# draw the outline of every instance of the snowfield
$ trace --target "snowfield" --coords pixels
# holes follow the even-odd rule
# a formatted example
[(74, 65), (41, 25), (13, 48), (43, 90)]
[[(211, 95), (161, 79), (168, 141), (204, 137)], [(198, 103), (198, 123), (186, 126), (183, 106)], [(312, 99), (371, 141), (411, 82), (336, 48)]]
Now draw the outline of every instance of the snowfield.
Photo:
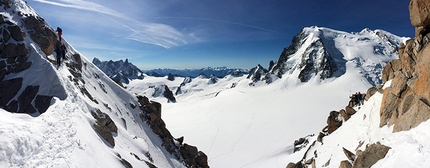
[[(209, 165), (213, 168), (238, 168), (285, 167), (291, 162), (297, 162), (303, 157), (305, 150), (293, 153), (293, 142), (299, 138), (309, 136), (312, 143), (320, 131), (327, 125), (326, 120), (330, 111), (343, 109), (348, 103), (351, 94), (359, 91), (363, 93), (380, 79), (380, 71), (387, 61), (397, 58), (392, 51), (386, 54), (391, 48), (372, 40), (378, 36), (378, 31), (363, 30), (355, 35), (324, 28), (313, 27), (308, 31), (316, 31), (312, 38), (321, 37), (334, 40), (335, 46), (342, 54), (335, 57), (341, 61), (345, 72), (335, 78), (322, 80), (317, 78), (318, 74), (305, 83), (301, 83), (297, 76), (298, 70), (287, 74), (269, 84), (259, 81), (250, 86), (251, 81), (244, 76), (236, 77), (230, 75), (218, 79), (201, 77), (191, 78), (177, 77), (173, 80), (163, 77), (145, 76), (143, 80), (131, 80), (129, 84), (124, 84), (126, 89), (120, 87), (80, 53), (83, 64), (81, 76), (73, 81), (73, 75), (64, 64), (58, 67), (49, 62), (55, 60), (53, 55), (46, 56), (28, 35), (24, 37), (24, 42), (30, 51), (28, 57), (32, 64), (30, 69), (6, 76), (5, 80), (20, 77), (24, 78), (23, 85), (39, 85), (41, 93), (54, 96), (47, 111), (41, 114), (23, 114), (13, 113), (0, 109), (0, 167), (123, 167), (122, 158), (135, 167), (151, 167), (151, 164), (159, 168), (186, 167), (163, 148), (161, 140), (140, 117), (141, 109), (132, 107), (138, 105), (136, 95), (146, 96), (162, 104), (162, 117), (173, 136), (178, 138), (184, 135), (184, 142), (196, 146), (208, 156)], [(430, 163), (430, 121), (424, 122), (409, 131), (392, 133), (392, 127), (379, 127), (379, 115), (382, 97), (381, 93), (376, 93), (346, 122), (337, 130), (323, 139), (323, 144), (316, 142), (315, 146), (310, 148), (310, 153), (317, 153), (316, 166), (321, 167), (330, 160), (329, 167), (338, 168), (341, 160), (346, 160), (342, 147), (351, 151), (364, 150), (366, 145), (378, 142), (391, 148), (384, 159), (377, 162), (373, 167), (429, 167)], [(118, 133), (112, 133), (116, 146), (112, 146), (93, 130), (96, 119), (90, 114), (97, 109), (109, 115), (118, 128)], [(38, 15), (23, 1), (11, 0), (20, 14)], [(176, 98), (176, 103), (170, 103), (162, 95), (159, 89), (166, 85), (174, 93), (180, 88)], [(72, 54), (80, 54), (68, 42), (63, 40), (68, 50), (66, 63), (73, 62)], [(1, 10), (0, 14), (18, 24), (21, 15)], [(407, 38), (398, 38), (388, 34), (385, 38), (399, 42)], [(291, 57), (291, 61), (300, 60), (297, 54)], [(390, 88), (391, 80), (383, 85)], [(87, 90), (89, 94), (83, 94), (82, 87)], [(358, 148), (360, 142), (365, 144)]]

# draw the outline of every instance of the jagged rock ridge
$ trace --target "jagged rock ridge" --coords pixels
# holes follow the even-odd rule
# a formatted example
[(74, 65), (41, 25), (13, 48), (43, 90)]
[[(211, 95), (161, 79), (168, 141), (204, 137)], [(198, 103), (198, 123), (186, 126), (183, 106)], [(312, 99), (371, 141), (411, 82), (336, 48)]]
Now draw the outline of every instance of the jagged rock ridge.
[(98, 67), (106, 74), (114, 80), (114, 81), (128, 84), (130, 79), (142, 79), (144, 78), (143, 73), (141, 70), (131, 63), (130, 63), (127, 58), (124, 62), (123, 60), (115, 61), (109, 60), (111, 61), (101, 61), (97, 58), (94, 58), (92, 62), (94, 64)]

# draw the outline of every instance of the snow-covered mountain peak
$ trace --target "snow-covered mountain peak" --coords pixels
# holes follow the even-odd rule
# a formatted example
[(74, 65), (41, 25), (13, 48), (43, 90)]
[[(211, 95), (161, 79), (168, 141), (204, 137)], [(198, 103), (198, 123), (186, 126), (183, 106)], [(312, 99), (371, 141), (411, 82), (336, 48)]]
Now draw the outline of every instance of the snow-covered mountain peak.
[[(357, 33), (349, 33), (328, 28), (314, 26), (303, 28), (292, 40), (291, 45), (284, 49), (279, 58), (276, 62), (271, 62), (267, 73), (262, 73), (258, 76), (264, 76), (263, 80), (269, 83), (280, 78), (284, 78), (289, 83), (306, 82), (314, 78), (321, 80), (340, 77), (346, 73), (350, 72), (362, 76), (363, 80), (371, 85), (375, 85), (380, 83), (382, 67), (390, 60), (397, 58), (397, 47), (408, 38), (402, 38), (382, 30), (371, 30), (367, 28)], [(251, 73), (250, 76), (256, 76)]]

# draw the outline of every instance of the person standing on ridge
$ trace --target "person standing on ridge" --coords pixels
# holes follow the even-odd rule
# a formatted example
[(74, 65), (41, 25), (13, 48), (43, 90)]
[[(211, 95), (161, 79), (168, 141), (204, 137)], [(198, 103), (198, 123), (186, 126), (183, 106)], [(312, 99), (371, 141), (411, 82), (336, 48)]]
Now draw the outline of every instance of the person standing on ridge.
[(363, 101), (363, 96), (359, 91), (357, 95), (358, 99), (358, 103), (359, 105), (363, 105), (364, 104)]
[(63, 40), (62, 39), (61, 34), (62, 36), (62, 29), (59, 27), (57, 27), (56, 32), (58, 33), (59, 41)]
[(56, 54), (56, 58), (57, 64), (59, 67), (61, 65), (61, 61), (62, 53), (60, 48), (60, 44), (58, 44), (55, 46), (55, 50), (54, 50)]

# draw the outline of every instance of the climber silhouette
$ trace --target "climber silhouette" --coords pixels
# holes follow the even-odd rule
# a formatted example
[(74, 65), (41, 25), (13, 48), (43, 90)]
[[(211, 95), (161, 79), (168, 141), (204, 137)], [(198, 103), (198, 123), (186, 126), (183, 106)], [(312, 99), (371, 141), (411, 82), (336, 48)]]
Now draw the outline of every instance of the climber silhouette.
[(61, 35), (62, 37), (62, 29), (59, 27), (57, 27), (56, 31), (58, 34), (59, 39), (61, 42), (62, 38)]
[(61, 65), (61, 61), (62, 53), (61, 48), (59, 43), (56, 44), (58, 45), (56, 45), (54, 50), (56, 54), (56, 58), (57, 64), (59, 67)]

